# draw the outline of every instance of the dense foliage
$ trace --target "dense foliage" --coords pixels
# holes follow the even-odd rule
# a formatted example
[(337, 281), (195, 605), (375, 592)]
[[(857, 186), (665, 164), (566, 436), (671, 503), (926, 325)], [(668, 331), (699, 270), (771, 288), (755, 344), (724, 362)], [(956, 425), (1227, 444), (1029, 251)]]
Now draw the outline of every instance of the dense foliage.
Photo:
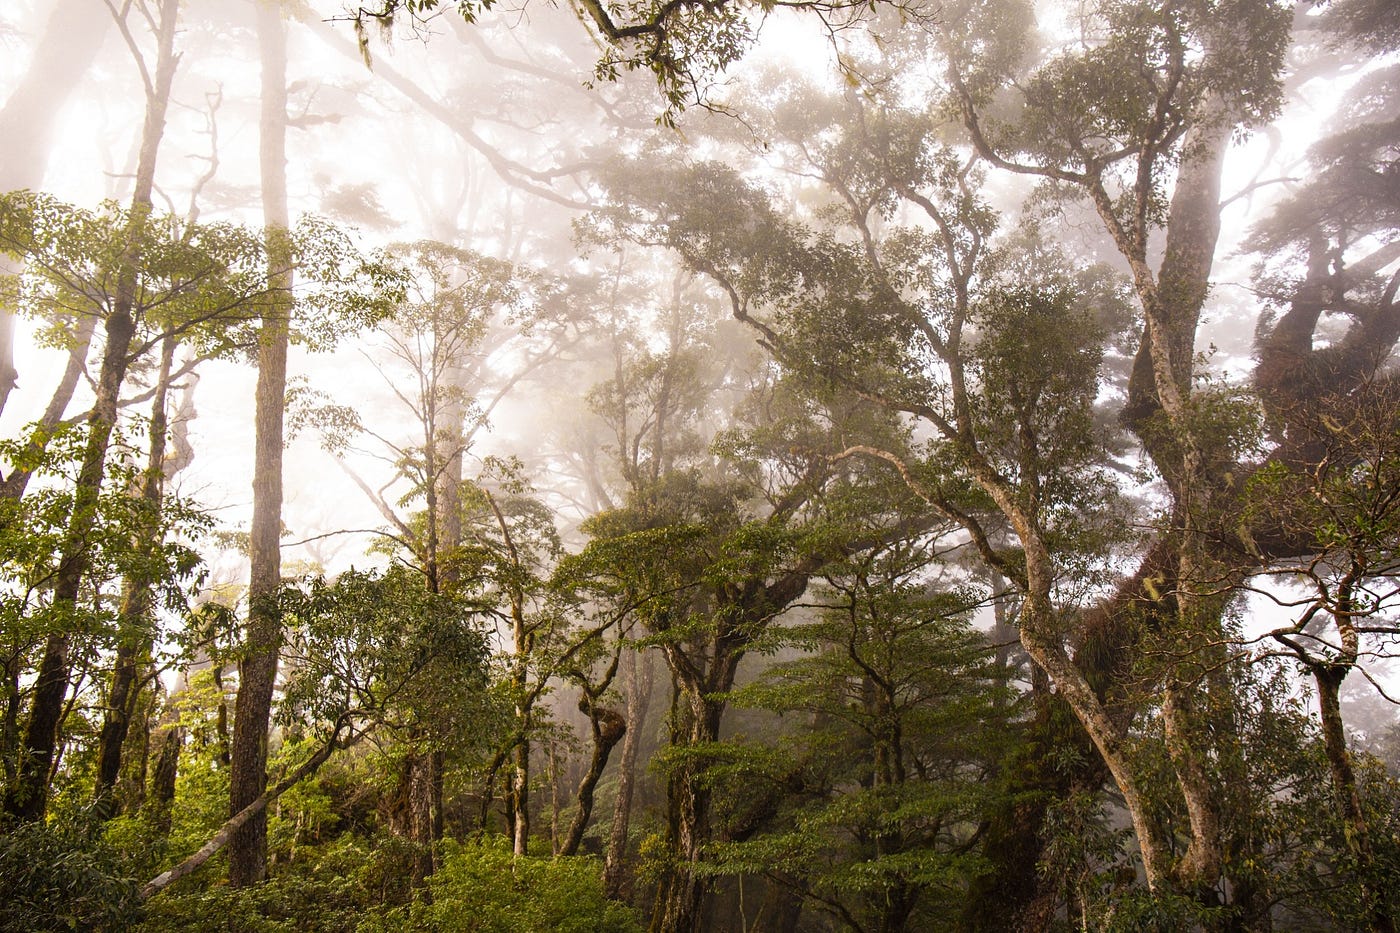
[[(323, 20), (292, 3), (181, 10), (175, 0), (137, 0), (108, 9), (145, 89), (131, 187), (93, 207), (70, 204), (0, 156), (0, 406), (9, 434), (0, 441), (0, 929), (281, 931), (1148, 931), (1395, 930), (1400, 923), (1400, 727), (1390, 705), (1400, 580), (1400, 123), (1397, 7), (1366, 0), (1295, 9), (1271, 0), (885, 3), (580, 1), (531, 21), (497, 17), (493, 2), (384, 1)], [(0, 125), (46, 139), (59, 101), (104, 59), (100, 30), (60, 2)], [(258, 188), (221, 176), (222, 54), (259, 57)], [(836, 54), (832, 73), (748, 66), (769, 28), (819, 31)], [(396, 153), (356, 182), (358, 125), (389, 114)], [(416, 78), (378, 50), (373, 22), (428, 37)], [(1236, 170), (1254, 140), (1294, 153), (1278, 179)], [(375, 67), (336, 84), (299, 36)], [(14, 324), (55, 369), (7, 377)], [(197, 134), (178, 122), (202, 61), (214, 83)], [(192, 179), (155, 157), (198, 136), (210, 147)], [(202, 377), (240, 412), (204, 429)], [(219, 496), (216, 464), (240, 472), (238, 497)], [(305, 219), (289, 221), (288, 192), (303, 174)]]

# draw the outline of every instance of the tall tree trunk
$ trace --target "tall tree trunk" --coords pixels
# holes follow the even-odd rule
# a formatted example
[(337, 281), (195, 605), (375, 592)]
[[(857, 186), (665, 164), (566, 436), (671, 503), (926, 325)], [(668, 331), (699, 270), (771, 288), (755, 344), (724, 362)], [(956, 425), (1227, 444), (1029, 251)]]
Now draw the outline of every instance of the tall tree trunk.
[[(57, 117), (79, 81), (96, 56), (112, 20), (87, 0), (61, 0), (52, 12), (25, 75), (0, 110), (0, 192), (41, 187)], [(19, 378), (13, 360), (14, 317), (12, 309), (0, 307), (0, 412)], [(7, 257), (0, 257), (0, 275), (19, 272), (18, 264)]]
[[(129, 364), (129, 352), (136, 328), (136, 292), (145, 223), (150, 212), (156, 162), (165, 125), (165, 117), (178, 58), (173, 51), (178, 8), (177, 0), (162, 0), (158, 25), (158, 51), (154, 82), (148, 92), (128, 236), (120, 261), (116, 297), (106, 324), (106, 340), (94, 407), (88, 421), (88, 437), (76, 485), (72, 515), (60, 555), (53, 593), (53, 605), (74, 614), (88, 563), (88, 536), (93, 528), (111, 434), (116, 422), (120, 389)], [(46, 810), (48, 781), (53, 765), (69, 682), (70, 633), (57, 631), (48, 636), (36, 682), (18, 779), (7, 797), (6, 809), (23, 819), (38, 819)]]
[[(260, 167), (271, 293), (264, 309), (258, 347), (258, 375), (255, 393), (255, 454), (250, 552), (249, 618), (235, 706), (230, 792), (230, 814), (241, 814), (263, 795), (266, 784), (267, 743), (273, 690), (282, 635), (278, 596), (281, 580), (280, 554), (283, 428), (292, 281), (292, 262), (286, 188), (286, 31), (279, 9), (269, 1), (257, 5), (257, 30), (261, 60)], [(229, 882), (236, 887), (261, 881), (266, 871), (266, 813), (260, 807), (230, 832), (229, 845)]]
[(634, 794), (636, 767), (642, 731), (646, 718), (653, 681), (653, 662), (651, 652), (644, 652), (639, 666), (638, 651), (629, 651), (624, 669), (626, 696), (626, 724), (618, 775), (617, 793), (605, 862), (604, 885), (607, 896), (616, 899), (622, 898), (626, 877), (630, 819)]
[[(702, 765), (687, 757), (676, 765), (667, 782), (668, 807), (667, 848), (672, 860), (672, 866), (658, 894), (649, 929), (651, 933), (700, 933), (705, 928), (704, 903), (707, 887), (692, 868), (699, 862), (703, 846), (710, 840), (711, 794), (702, 777)], [(692, 748), (717, 741), (725, 704), (695, 689), (695, 685), (682, 685), (677, 695), (678, 703), (672, 714), (681, 722), (672, 744)]]
[(1391, 898), (1376, 888), (1377, 876), (1375, 856), (1347, 741), (1340, 701), (1340, 687), (1356, 663), (1358, 639), (1350, 614), (1352, 610), (1352, 583), (1365, 572), (1359, 563), (1353, 562), (1353, 574), (1340, 586), (1340, 606), (1333, 616), (1339, 630), (1341, 651), (1334, 663), (1307, 663), (1317, 685), (1324, 746), (1347, 848), (1354, 862), (1367, 926), (1376, 933), (1396, 933), (1396, 921)]
[[(126, 581), (119, 613), (117, 650), (98, 747), (98, 767), (94, 798), (96, 812), (101, 820), (115, 816), (119, 808), (114, 793), (121, 771), (123, 751), (139, 694), (137, 685), (139, 670), (151, 653), (153, 637), (150, 627), (151, 589), (155, 582), (148, 573), (138, 573)], [(162, 342), (161, 358), (149, 429), (149, 458), (140, 493), (146, 507), (142, 525), (136, 531), (133, 547), (145, 551), (148, 559), (162, 542), (159, 528), (167, 429), (166, 409), (170, 376), (176, 343), (168, 332)]]

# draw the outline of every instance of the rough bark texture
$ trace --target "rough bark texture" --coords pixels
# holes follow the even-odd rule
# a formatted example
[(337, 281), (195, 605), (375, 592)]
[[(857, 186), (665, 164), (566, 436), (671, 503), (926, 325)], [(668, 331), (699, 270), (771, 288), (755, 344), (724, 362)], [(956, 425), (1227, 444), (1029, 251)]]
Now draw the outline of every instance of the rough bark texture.
[[(653, 933), (699, 933), (707, 927), (704, 902), (708, 887), (693, 870), (711, 834), (711, 793), (702, 781), (702, 765), (692, 760), (685, 760), (675, 766), (667, 781), (667, 851), (674, 862), (658, 893), (649, 930)], [(725, 704), (696, 690), (695, 685), (679, 684), (672, 713), (674, 722), (672, 744), (685, 749), (717, 741)]]
[(623, 746), (618, 772), (616, 796), (604, 871), (604, 889), (609, 898), (623, 898), (625, 890), (630, 818), (635, 787), (636, 767), (643, 725), (646, 720), (653, 680), (652, 654), (646, 651), (639, 665), (637, 651), (627, 651), (624, 661), (624, 675), (627, 707)]
[[(268, 2), (257, 7), (257, 28), (262, 66), (261, 90), (260, 165), (272, 296), (264, 308), (258, 348), (258, 376), (255, 394), (255, 454), (250, 552), (249, 616), (235, 707), (230, 790), (230, 813), (241, 814), (262, 796), (266, 783), (267, 746), (272, 696), (282, 635), (282, 623), (279, 610), (283, 424), (292, 279), (285, 172), (286, 102), (286, 34), (279, 10)], [(261, 881), (266, 871), (266, 816), (260, 807), (231, 832), (229, 882), (237, 887)]]
[(147, 807), (156, 809), (157, 824), (168, 831), (171, 817), (170, 808), (174, 801), (180, 749), (183, 741), (183, 730), (176, 724), (169, 724), (161, 734), (156, 766), (152, 774), (150, 791), (147, 800)]
[(585, 694), (580, 701), (580, 709), (589, 715), (592, 744), (589, 766), (579, 785), (576, 796), (577, 808), (558, 852), (562, 856), (576, 855), (592, 813), (595, 788), (617, 743), (623, 739), (626, 731), (626, 719), (621, 713), (598, 706)]
[(1341, 684), (1349, 669), (1348, 665), (1315, 665), (1312, 670), (1317, 687), (1323, 737), (1333, 788), (1337, 801), (1348, 850), (1356, 864), (1368, 927), (1377, 933), (1395, 933), (1396, 923), (1389, 896), (1384, 892), (1376, 890), (1372, 879), (1375, 865), (1373, 849), (1350, 753), (1348, 749), (1339, 696)]
[[(139, 670), (149, 657), (153, 641), (150, 627), (151, 589), (155, 581), (138, 575), (126, 581), (119, 613), (118, 645), (98, 747), (98, 762), (94, 799), (97, 813), (103, 820), (117, 814), (120, 805), (114, 794), (121, 771), (123, 750), (139, 696)], [(167, 425), (166, 406), (175, 347), (175, 340), (167, 335), (163, 343), (149, 430), (149, 457), (140, 494), (146, 506), (143, 526), (135, 531), (133, 546), (149, 553), (161, 543), (159, 529), (160, 507), (163, 488)]]
[(432, 845), (438, 836), (437, 828), (442, 820), (438, 800), (441, 784), (441, 753), (419, 748), (423, 743), (420, 737), (409, 737), (409, 749), (404, 755), (396, 788), (390, 804), (389, 829), (393, 834), (414, 844), (413, 882), (420, 882), (435, 870)]
[[(165, 117), (177, 62), (173, 49), (178, 7), (176, 0), (163, 0), (160, 6), (157, 61), (153, 86), (148, 94), (131, 212), (133, 224), (121, 257), (112, 311), (106, 321), (106, 339), (94, 406), (88, 421), (88, 437), (76, 485), (72, 515), (60, 557), (53, 593), (53, 604), (62, 611), (76, 612), (82, 582), (88, 566), (87, 539), (94, 525), (111, 434), (117, 419), (119, 394), (130, 361), (129, 354), (137, 324), (136, 289), (142, 250), (141, 233), (150, 210), (156, 162), (165, 126)], [(69, 682), (69, 633), (60, 631), (48, 636), (37, 677), (16, 783), (7, 796), (6, 810), (22, 819), (43, 817)]]

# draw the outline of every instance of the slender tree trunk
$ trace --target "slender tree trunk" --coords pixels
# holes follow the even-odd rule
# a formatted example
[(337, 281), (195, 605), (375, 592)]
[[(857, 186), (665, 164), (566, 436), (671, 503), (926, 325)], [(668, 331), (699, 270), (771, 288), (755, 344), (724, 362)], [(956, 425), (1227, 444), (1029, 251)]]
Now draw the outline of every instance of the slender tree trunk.
[[(94, 407), (88, 422), (88, 438), (76, 485), (72, 515), (62, 548), (53, 593), (54, 606), (76, 613), (81, 584), (88, 568), (87, 539), (94, 525), (111, 434), (116, 422), (120, 389), (129, 364), (129, 352), (136, 328), (136, 290), (146, 219), (150, 212), (156, 162), (165, 125), (165, 116), (178, 59), (173, 50), (178, 8), (177, 0), (162, 0), (158, 25), (158, 53), (154, 84), (148, 94), (128, 236), (121, 258), (114, 307), (106, 322), (106, 340)], [(23, 819), (38, 819), (46, 810), (48, 784), (69, 684), (70, 633), (62, 631), (48, 635), (36, 682), (18, 779), (7, 798), (6, 809)]]
[(637, 651), (628, 651), (624, 674), (626, 680), (627, 718), (619, 767), (617, 791), (607, 853), (605, 861), (604, 885), (607, 896), (617, 899), (622, 897), (626, 878), (630, 818), (634, 793), (636, 767), (643, 727), (646, 719), (653, 679), (653, 661), (650, 652), (644, 652), (640, 665)]
[[(63, 0), (55, 6), (25, 74), (0, 111), (0, 192), (22, 189), (38, 189), (42, 183), (58, 115), (96, 55), (111, 24), (110, 16), (86, 0)], [(19, 378), (13, 359), (15, 320), (12, 309), (0, 307), (0, 412)], [(9, 257), (0, 257), (0, 275), (17, 273), (21, 268)]]
[[(140, 667), (150, 655), (153, 640), (149, 625), (152, 578), (139, 573), (126, 581), (119, 613), (118, 644), (103, 726), (99, 735), (98, 764), (94, 801), (98, 817), (105, 820), (117, 814), (119, 808), (114, 793), (121, 771), (123, 751), (138, 698), (137, 684)], [(167, 429), (166, 408), (170, 376), (176, 343), (168, 333), (162, 343), (161, 359), (149, 430), (149, 460), (142, 483), (141, 496), (147, 509), (132, 545), (150, 555), (162, 544), (159, 528)]]
[(589, 767), (579, 785), (576, 796), (577, 808), (558, 854), (568, 856), (576, 854), (592, 814), (595, 788), (606, 766), (613, 749), (626, 735), (626, 721), (622, 714), (595, 705), (586, 695), (580, 704), (589, 715), (593, 742)]
[[(45, 448), (49, 434), (61, 423), (84, 371), (96, 326), (96, 315), (86, 315), (79, 321), (74, 333), (64, 370), (38, 423), (38, 434), (32, 438), (27, 446), (30, 453), (38, 454)], [(22, 497), (32, 476), (32, 470), (17, 468), (0, 484), (0, 497), (17, 500)]]
[[(271, 295), (264, 308), (258, 348), (258, 376), (255, 394), (255, 455), (250, 552), (249, 619), (235, 707), (230, 790), (230, 813), (241, 814), (263, 795), (266, 784), (267, 747), (272, 695), (282, 636), (282, 623), (278, 603), (281, 575), (280, 555), (283, 428), (292, 281), (292, 262), (286, 188), (286, 31), (279, 9), (272, 3), (257, 4), (257, 29), (262, 67), (261, 79), (260, 164)], [(230, 832), (229, 882), (236, 887), (261, 881), (266, 872), (266, 814), (260, 807)]]

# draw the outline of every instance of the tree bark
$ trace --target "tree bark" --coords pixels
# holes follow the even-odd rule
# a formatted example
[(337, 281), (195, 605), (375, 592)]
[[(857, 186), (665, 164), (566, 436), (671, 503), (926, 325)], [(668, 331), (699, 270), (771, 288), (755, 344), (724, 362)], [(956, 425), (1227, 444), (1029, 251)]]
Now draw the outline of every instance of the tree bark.
[(622, 753), (619, 764), (617, 792), (604, 871), (604, 889), (609, 898), (622, 899), (626, 878), (630, 818), (635, 787), (636, 765), (653, 682), (653, 661), (649, 651), (644, 653), (642, 664), (638, 664), (638, 651), (628, 651), (625, 669), (627, 709)]
[(267, 806), (300, 781), (314, 773), (338, 748), (347, 747), (339, 742), (339, 731), (336, 731), (310, 758), (273, 787), (264, 789), (258, 796), (229, 818), (201, 848), (178, 865), (156, 877), (142, 888), (142, 897), (150, 898), (172, 884), (191, 874), (232, 841), (237, 832), (252, 819), (265, 812)]
[[(120, 261), (116, 294), (112, 312), (106, 320), (106, 340), (94, 407), (88, 421), (88, 437), (76, 485), (73, 512), (61, 552), (53, 593), (54, 605), (76, 613), (81, 584), (88, 568), (87, 539), (94, 525), (111, 434), (116, 422), (120, 390), (130, 361), (129, 354), (137, 323), (136, 291), (145, 222), (151, 210), (155, 168), (178, 57), (173, 52), (178, 9), (177, 0), (161, 0), (157, 39), (158, 49), (154, 82), (148, 93), (128, 235)], [(17, 782), (7, 796), (6, 810), (23, 819), (40, 819), (46, 810), (48, 782), (53, 765), (69, 682), (70, 635), (64, 630), (48, 635), (36, 683)]]
[[(120, 811), (114, 794), (122, 767), (122, 754), (139, 694), (137, 683), (140, 665), (146, 661), (152, 651), (153, 635), (150, 629), (151, 589), (155, 581), (146, 572), (127, 580), (119, 612), (117, 649), (98, 748), (98, 762), (94, 800), (96, 813), (100, 819), (108, 819)], [(159, 526), (163, 488), (167, 425), (166, 408), (170, 377), (176, 343), (168, 333), (164, 338), (149, 431), (149, 458), (140, 493), (147, 510), (132, 542), (134, 548), (146, 551), (147, 561), (162, 542)]]
[(1375, 888), (1375, 858), (1350, 753), (1348, 749), (1339, 695), (1341, 685), (1350, 669), (1350, 664), (1325, 665), (1312, 663), (1311, 668), (1317, 687), (1324, 745), (1331, 779), (1339, 810), (1347, 848), (1355, 863), (1368, 928), (1377, 933), (1395, 933), (1396, 923), (1386, 895)]
[(169, 834), (178, 773), (179, 759), (183, 736), (178, 723), (170, 723), (165, 728), (158, 741), (159, 749), (145, 808), (152, 816), (154, 824), (161, 835)]
[(615, 711), (597, 706), (585, 693), (579, 704), (589, 716), (593, 742), (589, 768), (580, 783), (576, 794), (577, 808), (558, 854), (565, 856), (576, 855), (592, 813), (595, 788), (606, 766), (613, 749), (626, 733), (626, 721), (623, 715)]
[[(282, 636), (282, 622), (279, 608), (283, 431), (292, 284), (292, 261), (286, 190), (286, 32), (279, 8), (270, 2), (257, 4), (257, 30), (261, 62), (260, 172), (267, 244), (270, 296), (264, 308), (258, 343), (258, 375), (255, 393), (255, 453), (250, 551), (249, 617), (235, 705), (230, 780), (230, 812), (240, 815), (262, 797), (266, 783), (267, 747), (272, 698)], [(266, 815), (260, 807), (231, 831), (229, 881), (236, 887), (261, 881), (266, 873)]]

